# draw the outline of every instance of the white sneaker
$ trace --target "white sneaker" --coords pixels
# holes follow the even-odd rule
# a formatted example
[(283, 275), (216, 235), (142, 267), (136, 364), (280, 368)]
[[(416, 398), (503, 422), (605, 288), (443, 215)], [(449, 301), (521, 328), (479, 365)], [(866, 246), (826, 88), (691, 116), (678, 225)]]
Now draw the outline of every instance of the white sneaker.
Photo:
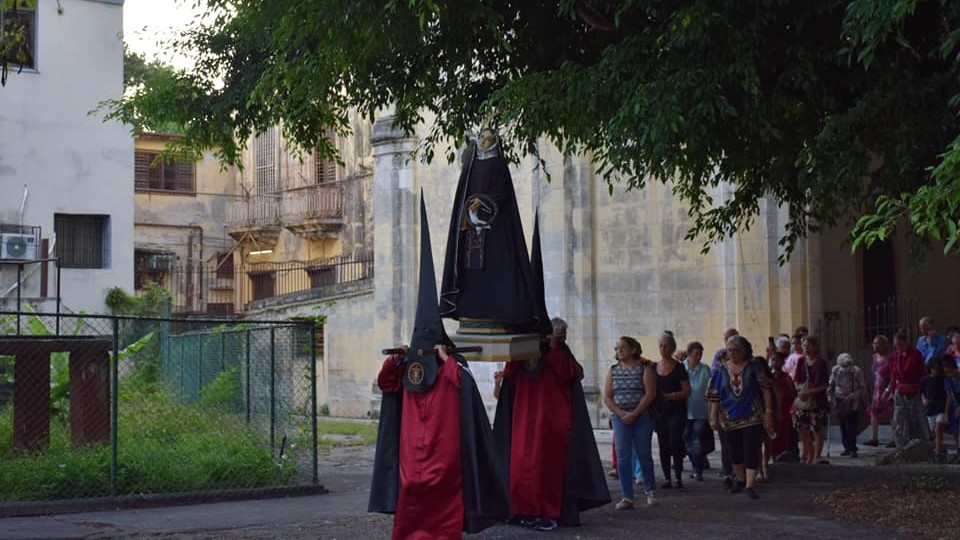
[(622, 499), (616, 504), (615, 509), (618, 510), (623, 510), (632, 509), (634, 506), (632, 499)]
[(646, 496), (647, 506), (657, 506), (658, 504), (653, 491), (648, 491), (647, 493), (646, 491)]

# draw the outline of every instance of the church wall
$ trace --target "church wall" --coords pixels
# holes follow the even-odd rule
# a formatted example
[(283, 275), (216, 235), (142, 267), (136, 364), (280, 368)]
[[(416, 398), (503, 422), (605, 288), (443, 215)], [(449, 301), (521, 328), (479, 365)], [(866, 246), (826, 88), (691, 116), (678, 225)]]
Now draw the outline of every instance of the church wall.
[[(667, 186), (651, 181), (644, 190), (628, 192), (618, 183), (612, 196), (585, 157), (563, 157), (554, 147), (544, 144), (542, 165), (528, 155), (510, 168), (529, 249), (535, 209), (540, 209), (547, 307), (552, 316), (561, 316), (570, 323), (569, 344), (585, 368), (584, 385), (598, 424), (604, 423), (599, 391), (609, 365), (613, 363), (613, 347), (620, 334), (638, 337), (648, 358), (658, 358), (657, 339), (664, 329), (673, 330), (681, 347), (691, 340), (703, 341), (709, 355), (720, 345), (724, 328), (735, 325), (762, 350), (767, 336), (782, 323), (794, 324), (807, 299), (792, 292), (806, 266), (796, 264), (782, 268), (775, 264), (781, 214), (775, 208), (751, 230), (700, 254), (701, 243), (683, 240), (691, 222), (685, 206), (676, 200)], [(435, 163), (425, 165), (394, 148), (392, 155), (380, 155), (375, 142), (376, 167), (375, 202), (377, 273), (376, 298), (414, 301), (415, 287), (409, 277), (418, 275), (416, 247), (419, 236), (417, 207), (421, 188), (428, 208), (435, 270), (439, 280), (442, 273), (449, 223), (461, 162), (447, 164), (440, 148)], [(382, 310), (387, 304), (377, 300), (377, 342), (384, 346), (408, 341), (413, 313), (397, 317)], [(482, 394), (491, 402), (493, 373), (500, 365), (475, 362), (472, 368)], [(380, 276), (391, 269), (402, 269), (403, 278)], [(448, 321), (448, 333), (456, 331), (456, 322)], [(401, 284), (413, 291), (397, 291)], [(377, 208), (386, 208), (387, 218)]]

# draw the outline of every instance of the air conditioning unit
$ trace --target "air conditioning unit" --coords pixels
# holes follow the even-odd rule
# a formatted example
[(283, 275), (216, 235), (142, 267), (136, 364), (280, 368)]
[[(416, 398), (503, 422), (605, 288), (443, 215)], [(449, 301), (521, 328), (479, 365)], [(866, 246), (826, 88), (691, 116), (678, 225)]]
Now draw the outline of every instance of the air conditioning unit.
[(36, 235), (30, 234), (4, 233), (0, 237), (0, 259), (7, 260), (33, 260), (37, 259), (38, 248)]
[(165, 271), (170, 269), (170, 257), (165, 254), (151, 254), (145, 258), (145, 264), (146, 270), (153, 271)]

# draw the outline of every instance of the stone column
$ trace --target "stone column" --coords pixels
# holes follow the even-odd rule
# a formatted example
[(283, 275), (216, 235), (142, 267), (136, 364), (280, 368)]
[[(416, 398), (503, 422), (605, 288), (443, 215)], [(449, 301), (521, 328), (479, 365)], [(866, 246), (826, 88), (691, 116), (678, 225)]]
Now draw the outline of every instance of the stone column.
[[(402, 344), (409, 340), (414, 321), (417, 300), (418, 256), (416, 248), (418, 244), (416, 222), (419, 209), (415, 183), (412, 152), (416, 147), (416, 139), (409, 137), (393, 124), (393, 116), (389, 114), (377, 119), (373, 126), (371, 144), (374, 161), (373, 192), (374, 263), (376, 268), (374, 282), (374, 327), (375, 343), (368, 344), (370, 359), (379, 359), (379, 350)], [(379, 410), (379, 392), (374, 383), (374, 410)]]
[(597, 294), (597, 264), (595, 215), (597, 179), (587, 158), (574, 158), (552, 151), (546, 157), (553, 179), (548, 183), (545, 173), (534, 164), (532, 204), (539, 207), (541, 219), (540, 225), (547, 309), (551, 317), (562, 317), (569, 324), (568, 341), (573, 352), (584, 367), (583, 385), (589, 411), (594, 425), (606, 425), (600, 419), (600, 390), (610, 343), (601, 337), (602, 314), (598, 313)]

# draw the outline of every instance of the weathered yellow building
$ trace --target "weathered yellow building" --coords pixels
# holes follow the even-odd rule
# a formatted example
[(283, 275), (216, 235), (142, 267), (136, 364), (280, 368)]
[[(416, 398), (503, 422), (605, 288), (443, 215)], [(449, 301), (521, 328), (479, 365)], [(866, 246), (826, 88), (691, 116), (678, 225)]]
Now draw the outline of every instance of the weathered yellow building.
[(239, 175), (235, 168), (222, 168), (214, 156), (208, 152), (197, 164), (187, 160), (158, 158), (167, 143), (178, 136), (172, 134), (144, 133), (134, 138), (135, 228), (135, 287), (139, 292), (150, 282), (158, 283), (172, 292), (175, 313), (234, 314), (233, 241), (227, 235), (224, 225), (226, 209), (238, 189)]
[[(932, 315), (943, 326), (960, 323), (960, 304), (948, 286), (960, 270), (959, 258), (930, 252), (923, 267), (912, 266), (908, 241), (902, 237), (864, 253), (850, 254), (844, 227), (802, 241), (786, 265), (777, 263), (787, 214), (770, 200), (760, 201), (760, 214), (752, 226), (701, 254), (701, 243), (683, 240), (691, 223), (687, 207), (673, 196), (669, 187), (652, 180), (643, 191), (626, 192), (616, 186), (612, 196), (587, 157), (564, 156), (544, 143), (542, 163), (527, 155), (511, 168), (528, 247), (535, 213), (539, 208), (548, 311), (569, 321), (569, 343), (585, 368), (585, 385), (598, 425), (604, 421), (598, 392), (619, 335), (638, 337), (648, 357), (657, 357), (657, 336), (671, 329), (681, 344), (698, 339), (711, 352), (719, 347), (726, 327), (738, 327), (761, 355), (768, 336), (806, 325), (822, 338), (829, 355), (851, 351), (861, 364), (868, 365), (871, 335), (904, 326), (914, 331), (919, 315)], [(374, 382), (382, 360), (379, 350), (409, 341), (414, 318), (418, 276), (419, 198), (422, 189), (430, 217), (435, 269), (442, 270), (446, 238), (460, 163), (423, 163), (412, 157), (424, 132), (409, 136), (393, 128), (388, 114), (371, 125), (355, 117), (352, 137), (332, 139), (342, 158), (341, 164), (320, 160), (311, 153), (299, 155), (284, 143), (276, 127), (250, 140), (241, 171), (219, 177), (225, 202), (223, 236), (231, 238), (234, 265), (233, 309), (248, 316), (271, 318), (324, 314), (326, 318), (318, 363), (318, 396), (334, 416), (365, 416), (377, 413), (379, 398)], [(474, 363), (472, 370), (490, 401), (495, 364)], [(722, 186), (711, 194), (719, 202), (729, 195)]]

